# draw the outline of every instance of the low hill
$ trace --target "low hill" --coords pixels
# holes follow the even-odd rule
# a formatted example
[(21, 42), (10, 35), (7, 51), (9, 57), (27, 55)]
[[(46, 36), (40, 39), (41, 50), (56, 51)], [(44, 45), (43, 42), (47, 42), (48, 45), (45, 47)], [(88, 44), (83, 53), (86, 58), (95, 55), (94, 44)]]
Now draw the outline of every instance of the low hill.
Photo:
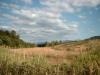
[(93, 40), (97, 39), (100, 39), (100, 36), (93, 36), (95, 37), (91, 37), (88, 39), (92, 40), (95, 39)]
[(86, 50), (91, 50), (89, 48), (97, 46), (100, 46), (100, 38), (99, 40), (100, 36), (94, 36), (96, 37), (92, 37), (88, 39), (78, 41), (74, 41), (66, 42), (62, 44), (57, 45), (53, 47), (54, 49), (61, 50), (73, 51), (77, 51), (81, 50), (85, 51)]

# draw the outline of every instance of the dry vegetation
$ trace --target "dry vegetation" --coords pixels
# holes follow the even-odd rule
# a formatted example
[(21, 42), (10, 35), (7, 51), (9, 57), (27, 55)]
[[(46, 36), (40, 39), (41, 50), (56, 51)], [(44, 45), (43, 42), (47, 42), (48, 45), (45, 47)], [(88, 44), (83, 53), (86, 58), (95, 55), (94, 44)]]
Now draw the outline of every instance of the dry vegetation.
[(100, 47), (100, 40), (86, 40), (84, 41), (80, 41), (71, 43), (67, 43), (59, 45), (53, 47), (49, 47), (37, 48), (39, 47), (33, 48), (27, 48), (15, 49), (11, 49), (9, 50), (0, 48), (0, 75), (100, 75), (100, 51), (99, 53)]
[(15, 53), (26, 56), (29, 57), (27, 56), (32, 57), (33, 55), (36, 56), (42, 56), (46, 57), (49, 61), (51, 63), (59, 63), (63, 61), (65, 59), (66, 55), (66, 51), (61, 51), (55, 50), (49, 47), (44, 47), (42, 48), (37, 47), (33, 48), (27, 48), (15, 49), (11, 49), (11, 52)]
[(80, 55), (88, 51), (93, 47), (96, 46), (100, 46), (100, 40), (92, 40), (88, 41), (80, 41), (67, 44), (69, 43), (65, 44), (63, 44), (52, 47), (42, 47), (28, 48), (13, 49), (11, 49), (11, 52), (16, 53), (20, 55), (28, 57), (32, 57), (33, 55), (36, 56), (42, 56), (46, 57), (49, 62), (49, 63), (56, 64), (64, 62), (65, 63), (69, 64), (73, 62), (73, 58), (74, 59)]

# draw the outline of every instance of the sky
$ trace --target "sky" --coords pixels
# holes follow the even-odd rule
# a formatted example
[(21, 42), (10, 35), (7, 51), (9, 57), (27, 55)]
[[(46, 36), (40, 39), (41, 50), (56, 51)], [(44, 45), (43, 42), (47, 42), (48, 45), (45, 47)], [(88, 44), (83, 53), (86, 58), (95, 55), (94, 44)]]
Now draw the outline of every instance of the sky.
[(76, 40), (88, 38), (94, 36), (99, 36), (100, 34), (100, 0), (0, 0), (0, 29), (14, 30), (20, 35), (21, 39), (22, 39), (28, 42), (41, 42), (57, 40)]

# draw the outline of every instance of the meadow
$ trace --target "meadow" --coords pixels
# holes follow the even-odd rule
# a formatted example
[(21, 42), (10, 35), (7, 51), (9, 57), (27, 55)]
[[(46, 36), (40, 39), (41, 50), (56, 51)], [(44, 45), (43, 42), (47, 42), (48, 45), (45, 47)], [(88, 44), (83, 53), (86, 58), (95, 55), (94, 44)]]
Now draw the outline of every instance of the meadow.
[[(70, 46), (73, 46), (71, 47), (70, 48), (72, 49), (69, 49), (69, 45), (70, 44), (66, 45), (64, 44), (53, 47), (53, 49), (55, 49), (59, 48), (59, 50), (57, 50), (53, 51), (54, 53), (54, 54), (58, 52), (58, 56), (52, 54), (48, 54), (52, 51), (49, 49), (47, 53), (41, 51), (39, 51), (40, 50), (34, 52), (34, 49), (32, 54), (30, 54), (33, 51), (31, 50), (30, 50), (31, 52), (29, 53), (28, 52), (24, 53), (22, 53), (26, 51), (23, 47), (23, 50), (20, 49), (16, 51), (16, 49), (10, 49), (4, 48), (0, 48), (0, 75), (100, 75), (100, 54), (99, 49), (100, 51), (100, 45), (99, 40), (95, 40), (93, 41), (85, 42), (81, 41), (83, 42), (79, 42), (72, 44), (71, 42)], [(69, 53), (66, 54), (65, 54), (64, 58), (61, 58), (63, 56), (60, 56), (60, 52), (58, 51), (62, 51), (61, 47), (62, 47), (64, 51), (69, 52)], [(81, 52), (77, 48), (77, 46), (80, 46), (80, 50), (82, 46), (83, 48), (83, 44), (86, 48), (84, 48), (85, 50)], [(73, 52), (78, 52), (80, 53), (77, 53), (77, 55), (72, 54), (71, 52), (75, 51)], [(71, 60), (70, 63), (65, 63), (69, 60), (69, 59)], [(58, 61), (55, 59), (61, 59), (59, 58), (64, 59)], [(52, 61), (56, 60), (57, 62), (52, 62)], [(46, 52), (47, 50), (48, 49), (50, 48), (46, 48)], [(64, 48), (68, 48), (68, 50), (67, 50)], [(78, 50), (79, 51), (76, 51), (76, 49)], [(36, 52), (38, 53), (34, 54)], [(40, 54), (38, 54), (39, 52), (40, 52)], [(43, 53), (41, 55), (41, 52)], [(69, 54), (69, 58), (68, 55), (68, 54)], [(52, 60), (49, 59), (54, 59)], [(35, 49), (37, 49), (36, 47)], [(50, 49), (52, 49), (51, 47)], [(72, 50), (73, 48), (74, 50)], [(64, 61), (62, 60), (66, 60)], [(44, 53), (44, 56), (43, 54)]]

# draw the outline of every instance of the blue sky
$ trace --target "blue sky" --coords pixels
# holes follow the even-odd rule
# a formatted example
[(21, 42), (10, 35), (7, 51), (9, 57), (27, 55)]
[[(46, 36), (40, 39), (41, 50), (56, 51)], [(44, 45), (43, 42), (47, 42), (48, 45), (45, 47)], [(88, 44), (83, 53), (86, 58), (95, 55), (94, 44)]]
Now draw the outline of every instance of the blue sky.
[(20, 35), (20, 37), (26, 41), (31, 42), (40, 42), (58, 40), (74, 40), (88, 38), (88, 37), (100, 35), (100, 0), (0, 0), (0, 27), (1, 29), (14, 30)]

